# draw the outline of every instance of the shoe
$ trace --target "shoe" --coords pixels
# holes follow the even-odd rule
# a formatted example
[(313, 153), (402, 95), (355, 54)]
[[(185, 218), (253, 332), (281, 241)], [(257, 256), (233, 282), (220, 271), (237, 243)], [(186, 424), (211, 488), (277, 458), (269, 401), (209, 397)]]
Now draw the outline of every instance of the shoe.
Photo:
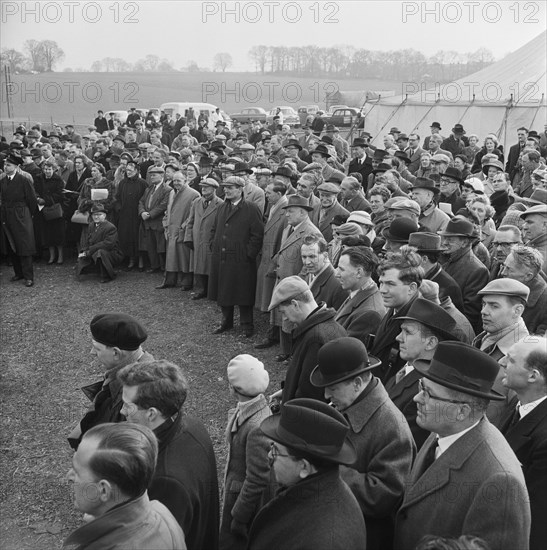
[(255, 333), (254, 327), (247, 327), (243, 329), (244, 335), (247, 339), (248, 338), (252, 337)]
[(192, 296), (191, 300), (198, 300), (202, 299), (206, 297), (206, 294), (204, 293), (199, 293)]
[(187, 286), (182, 286), (181, 289), (183, 291), (188, 291), (192, 290), (193, 287), (191, 286), (185, 285)]
[(220, 334), (232, 329), (233, 327), (233, 325), (228, 325), (222, 324), (220, 327), (213, 331), (213, 334)]
[(25, 280), (25, 286), (28, 287), (32, 287), (34, 284), (33, 280)]
[(146, 270), (146, 273), (153, 273), (160, 272), (160, 268), (151, 268)]
[(134, 268), (135, 267), (135, 263), (134, 261), (130, 261), (127, 267), (128, 270), (130, 270)]
[(284, 362), (288, 360), (290, 356), (285, 354), (279, 354), (275, 356), (275, 361), (278, 362)]
[(48, 259), (47, 265), (50, 265), (56, 262), (55, 261), (54, 259), (50, 259), (49, 261)]
[(105, 277), (100, 280), (101, 283), (108, 283), (114, 280), (115, 279), (112, 279), (108, 277)]
[(65, 260), (59, 260), (55, 263), (57, 263), (57, 265), (63, 265), (64, 261)]
[(9, 279), (11, 280), (9, 281), (13, 282), (18, 281), (23, 279), (23, 277), (21, 276), (15, 275)]
[(166, 284), (164, 283), (160, 285), (155, 287), (155, 289), (162, 289), (173, 288), (174, 286), (175, 285)]
[(279, 343), (278, 341), (268, 338), (254, 345), (255, 350), (256, 349), (266, 349), (274, 346), (278, 344)]
[(142, 266), (141, 265), (138, 269), (138, 271), (142, 273), (143, 272), (145, 271), (145, 268)]

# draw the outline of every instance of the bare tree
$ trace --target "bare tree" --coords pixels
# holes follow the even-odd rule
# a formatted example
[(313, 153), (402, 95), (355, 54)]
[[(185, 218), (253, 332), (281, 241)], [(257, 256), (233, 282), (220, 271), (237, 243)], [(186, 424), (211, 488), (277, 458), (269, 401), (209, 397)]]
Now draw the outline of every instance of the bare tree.
[(39, 72), (42, 72), (44, 67), (43, 60), (43, 54), (41, 42), (33, 39), (28, 39), (24, 45), (24, 49), (28, 54), (30, 58), (32, 69)]
[(224, 73), (228, 67), (233, 65), (233, 62), (231, 54), (224, 52), (218, 53), (214, 56), (213, 64), (215, 69), (219, 69)]
[(261, 74), (265, 74), (265, 67), (267, 59), (268, 52), (268, 48), (262, 44), (257, 46), (253, 46), (249, 52), (249, 56), (255, 63), (257, 70), (260, 70)]
[(41, 41), (42, 56), (43, 58), (45, 71), (50, 72), (52, 71), (55, 64), (63, 60), (65, 56), (64, 51), (58, 46), (57, 42), (50, 40)]
[(25, 60), (25, 56), (20, 52), (14, 49), (3, 48), (0, 54), (1, 64), (3, 68), (4, 64), (9, 66), (11, 72), (16, 73), (24, 68)]
[(102, 61), (98, 60), (97, 60), (93, 62), (91, 66), (91, 71), (94, 72), (102, 72), (103, 68), (103, 64)]

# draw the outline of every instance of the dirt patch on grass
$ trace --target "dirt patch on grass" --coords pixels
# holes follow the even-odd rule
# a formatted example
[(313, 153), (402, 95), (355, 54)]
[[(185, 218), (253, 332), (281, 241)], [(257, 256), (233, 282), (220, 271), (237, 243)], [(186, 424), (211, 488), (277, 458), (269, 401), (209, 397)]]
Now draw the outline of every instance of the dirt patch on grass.
[[(79, 387), (100, 380), (102, 370), (89, 356), (90, 345), (89, 322), (97, 313), (119, 311), (133, 315), (147, 327), (149, 337), (144, 347), (157, 358), (167, 359), (184, 367), (190, 384), (190, 394), (185, 408), (187, 413), (199, 417), (209, 430), (215, 448), (220, 481), (225, 461), (224, 432), (228, 409), (233, 406), (228, 390), (225, 373), (227, 362), (238, 353), (250, 353), (264, 361), (271, 379), (269, 392), (274, 391), (284, 377), (285, 367), (272, 359), (278, 349), (254, 350), (253, 345), (261, 336), (247, 339), (237, 329), (221, 335), (210, 335), (220, 319), (219, 307), (207, 300), (192, 301), (190, 293), (178, 289), (154, 290), (161, 281), (161, 276), (135, 272), (121, 273), (116, 281), (101, 285), (94, 276), (85, 276), (79, 284), (73, 277), (72, 265), (52, 266), (37, 264), (35, 268), (35, 286), (27, 289), (18, 282), (11, 283), (12, 269), (3, 265), (0, 274), (0, 350), (0, 397), (1, 417), (0, 450), (0, 507), (2, 548), (6, 550), (42, 549), (60, 547), (64, 538), (81, 523), (80, 514), (74, 511), (71, 492), (65, 476), (70, 466), (72, 453), (66, 440), (67, 434), (85, 412), (88, 402)], [(269, 316), (255, 312), (255, 325), (263, 338), (266, 332)]]

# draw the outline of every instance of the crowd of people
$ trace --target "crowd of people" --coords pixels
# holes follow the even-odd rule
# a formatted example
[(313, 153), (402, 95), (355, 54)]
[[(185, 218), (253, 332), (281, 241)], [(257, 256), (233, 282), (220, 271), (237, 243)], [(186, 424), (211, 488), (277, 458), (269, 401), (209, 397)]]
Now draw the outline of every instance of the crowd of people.
[[(391, 128), (379, 149), (365, 130), (348, 143), (334, 125), (320, 123), (320, 114), (298, 135), (277, 120), (269, 127), (258, 121), (228, 129), (224, 120), (211, 121), (198, 114), (144, 121), (133, 111), (125, 125), (105, 120), (101, 111), (87, 135), (80, 136), (70, 125), (47, 133), (18, 127), (12, 142), (5, 144), (0, 190), (3, 252), (9, 254), (17, 279), (33, 286), (33, 258), (48, 250), (50, 265), (74, 253), (76, 278), (95, 270), (108, 283), (123, 269), (164, 274), (158, 290), (179, 288), (218, 303), (221, 318), (214, 335), (233, 330), (236, 305), (244, 337), (255, 337), (255, 314), (269, 318), (269, 330), (252, 343), (257, 350), (278, 346), (276, 361), (287, 366), (282, 388), (270, 388), (265, 366), (251, 354), (238, 355), (227, 366), (227, 376), (236, 404), (227, 424), (228, 455), (220, 514), (215, 453), (203, 422), (183, 413), (188, 386), (181, 368), (142, 350), (147, 329), (125, 314), (103, 314), (91, 321), (92, 349), (105, 369), (105, 379), (84, 389), (92, 407), (68, 438), (75, 452), (72, 471), (77, 506), (89, 521), (66, 541), (82, 548), (134, 543), (143, 547), (204, 549), (226, 548), (425, 549), (441, 548), (540, 549), (546, 544), (547, 446), (547, 133), (521, 128), (507, 154), (493, 133), (480, 140), (456, 123), (446, 138), (437, 121), (426, 138)], [(101, 498), (88, 499), (87, 482)]]

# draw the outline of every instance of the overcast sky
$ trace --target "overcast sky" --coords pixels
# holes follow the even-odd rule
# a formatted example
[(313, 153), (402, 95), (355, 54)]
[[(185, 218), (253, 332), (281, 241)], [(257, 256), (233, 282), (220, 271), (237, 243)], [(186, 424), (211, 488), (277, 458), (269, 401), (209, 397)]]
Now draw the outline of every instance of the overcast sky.
[(391, 1), (307, 2), (276, 1), (266, 2), (191, 2), (187, 1), (87, 2), (45, 1), (14, 2), (3, 0), (0, 4), (1, 13), (0, 46), (22, 51), (25, 39), (54, 39), (65, 52), (65, 58), (56, 70), (67, 67), (88, 69), (95, 60), (107, 57), (121, 57), (132, 63), (148, 54), (155, 54), (168, 60), (177, 69), (187, 65), (189, 60), (195, 60), (200, 67), (212, 67), (214, 54), (229, 51), (233, 59), (232, 71), (255, 70), (248, 53), (251, 46), (261, 44), (272, 46), (301, 46), (312, 44), (324, 47), (345, 45), (372, 50), (390, 50), (413, 48), (429, 56), (439, 50), (455, 50), (462, 53), (474, 51), (481, 47), (489, 48), (498, 59), (522, 46), (546, 28), (546, 2), (488, 1), (413, 2)]

